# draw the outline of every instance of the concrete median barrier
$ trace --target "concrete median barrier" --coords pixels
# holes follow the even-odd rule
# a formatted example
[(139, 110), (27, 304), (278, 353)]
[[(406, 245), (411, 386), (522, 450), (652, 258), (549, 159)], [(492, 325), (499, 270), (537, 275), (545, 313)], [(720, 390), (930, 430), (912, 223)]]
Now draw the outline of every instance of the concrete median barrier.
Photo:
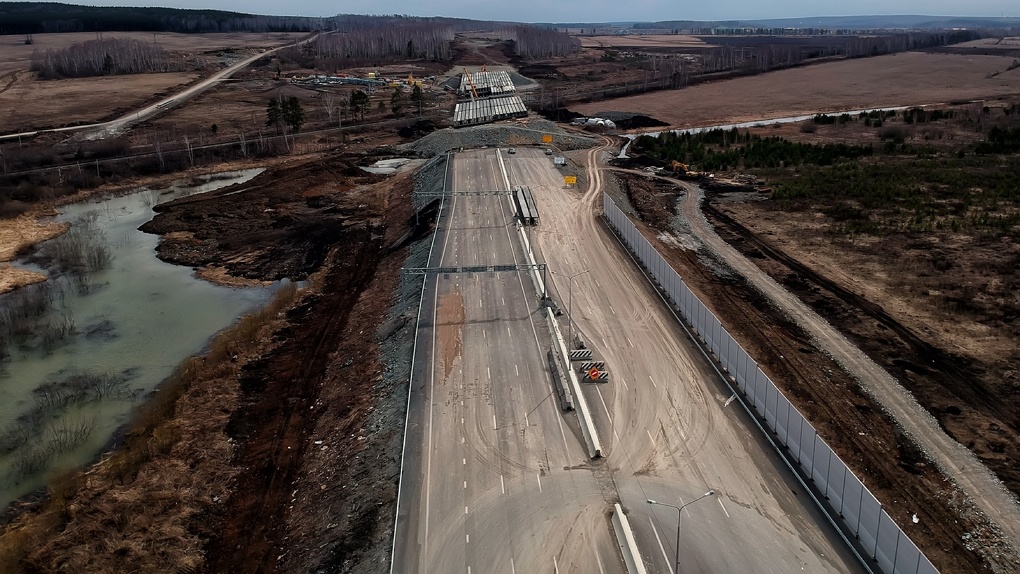
[(624, 558), (625, 565), (629, 574), (646, 574), (646, 570), (635, 540), (629, 521), (623, 512), (621, 507), (618, 503), (614, 505), (614, 511), (612, 520), (617, 540)]

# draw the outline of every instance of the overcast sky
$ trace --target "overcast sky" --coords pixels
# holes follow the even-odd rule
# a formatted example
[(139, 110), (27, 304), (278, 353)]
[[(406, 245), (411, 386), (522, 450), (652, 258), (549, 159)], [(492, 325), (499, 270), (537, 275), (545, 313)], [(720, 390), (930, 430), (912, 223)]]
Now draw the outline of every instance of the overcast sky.
[(131, 6), (146, 5), (185, 8), (211, 8), (251, 13), (314, 16), (329, 16), (341, 13), (402, 14), (532, 22), (578, 22), (747, 19), (884, 14), (902, 15), (909, 14), (966, 16), (1020, 16), (1020, 0), (717, 0), (706, 2), (689, 2), (682, 0), (384, 0), (366, 0), (362, 2), (313, 0), (175, 0), (138, 1), (124, 0), (86, 1), (62, 0), (70, 3)]

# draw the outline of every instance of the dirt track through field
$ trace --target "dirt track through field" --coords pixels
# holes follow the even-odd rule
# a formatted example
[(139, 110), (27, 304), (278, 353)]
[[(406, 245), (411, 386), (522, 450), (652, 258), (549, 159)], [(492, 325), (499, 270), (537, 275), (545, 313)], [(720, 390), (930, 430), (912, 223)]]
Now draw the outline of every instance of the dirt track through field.
[(689, 191), (680, 206), (680, 211), (691, 227), (693, 233), (715, 254), (769, 299), (812, 337), (816, 343), (857, 379), (871, 396), (879, 402), (926, 454), (986, 516), (996, 524), (1008, 540), (1015, 555), (1020, 547), (1020, 509), (1015, 498), (1001, 483), (971, 452), (948, 436), (937, 423), (895, 379), (804, 303), (772, 279), (752, 262), (721, 239), (707, 223), (700, 211), (701, 188), (665, 177)]

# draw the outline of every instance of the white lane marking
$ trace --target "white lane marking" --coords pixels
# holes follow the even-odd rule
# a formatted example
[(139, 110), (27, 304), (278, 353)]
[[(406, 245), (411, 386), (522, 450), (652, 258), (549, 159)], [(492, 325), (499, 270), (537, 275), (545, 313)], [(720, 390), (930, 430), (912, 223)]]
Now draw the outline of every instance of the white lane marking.
[(555, 556), (553, 556), (554, 568), (554, 572), (557, 574), (559, 573), (557, 561)]
[(469, 510), (468, 506), (465, 506), (464, 508), (466, 516), (468, 513), (469, 515)]
[(542, 487), (540, 474), (536, 474), (538, 485), (540, 492), (542, 492)]
[(723, 510), (728, 519), (730, 516), (724, 506), (721, 497), (717, 497), (716, 499)]
[(516, 574), (515, 566), (513, 558), (511, 556), (510, 560), (511, 564), (512, 574)]
[(530, 422), (528, 417), (528, 413), (526, 411), (525, 413), (525, 418), (526, 426), (530, 426)]
[(507, 326), (508, 336), (512, 337), (512, 335), (511, 330), (509, 326)]
[[(599, 388), (596, 388), (597, 393), (603, 406), (609, 420), (611, 426), (613, 425), (611, 415), (607, 405), (605, 401)], [(614, 435), (615, 433), (615, 426), (614, 428)]]
[(486, 333), (485, 329), (482, 329), (483, 339), (486, 338)]
[(649, 521), (661, 552), (670, 572), (668, 573), (673, 574), (672, 558), (667, 555), (664, 547), (661, 541), (659, 534), (651, 517), (649, 517)]
[(597, 286), (601, 289), (603, 288), (597, 278), (596, 280), (595, 278), (595, 282)]
[(626, 337), (627, 341), (631, 348), (634, 348), (634, 344), (633, 343), (629, 337)]
[(466, 438), (462, 436), (461, 443), (461, 444), (465, 444), (466, 440)]
[(503, 475), (500, 475), (501, 486), (501, 490), (502, 494), (506, 494), (505, 485), (505, 483)]
[(491, 372), (489, 367), (487, 367), (487, 376), (490, 380), (491, 378)]
[(597, 560), (597, 564), (599, 569), (600, 574), (605, 574), (605, 572), (601, 558), (600, 554), (597, 547), (594, 547), (595, 555)]
[(467, 489), (467, 481), (463, 481), (463, 488), (466, 489)]
[(462, 458), (462, 464), (465, 465), (466, 465), (466, 457), (464, 458)]
[[(466, 533), (465, 538), (466, 543), (470, 543), (470, 535)], [(469, 568), (470, 570), (470, 567)]]
[[(655, 441), (653, 437), (650, 432), (646, 428), (646, 432), (651, 443), (652, 443), (653, 447), (655, 446)], [(466, 482), (465, 484), (465, 489), (466, 487)]]
[(629, 390), (629, 388), (627, 384), (626, 383), (625, 379), (621, 377), (620, 379), (619, 377), (619, 382), (624, 385), (625, 390)]
[(483, 302), (481, 298), (479, 301), (479, 307), (482, 308), (483, 306)]
[(614, 309), (610, 303), (609, 307), (610, 311), (615, 315), (616, 314)]
[(464, 402), (462, 399), (460, 402), (460, 406), (464, 406)]
[(649, 374), (649, 379), (651, 382), (653, 386), (653, 387), (657, 388), (657, 385), (652, 377)]
[(471, 568), (469, 565), (467, 568), (467, 574), (471, 574)]
[(515, 372), (516, 376), (519, 376), (519, 369), (517, 364), (515, 364)]
[(603, 346), (608, 348), (609, 346), (607, 342), (603, 336), (602, 338)]
[(725, 408), (729, 406), (737, 397), (735, 393), (734, 392), (724, 403), (723, 408)]
[(461, 421), (462, 425), (465, 424), (465, 420), (464, 417), (461, 417)]
[(566, 440), (562, 422), (562, 417), (556, 416), (557, 421), (563, 442), (564, 452), (569, 455), (569, 448)]
[(501, 301), (503, 306), (506, 306), (505, 300), (506, 299), (501, 297)]
[(494, 430), (497, 430), (498, 428), (496, 417), (496, 415), (494, 414), (492, 415), (493, 419), (493, 424)]

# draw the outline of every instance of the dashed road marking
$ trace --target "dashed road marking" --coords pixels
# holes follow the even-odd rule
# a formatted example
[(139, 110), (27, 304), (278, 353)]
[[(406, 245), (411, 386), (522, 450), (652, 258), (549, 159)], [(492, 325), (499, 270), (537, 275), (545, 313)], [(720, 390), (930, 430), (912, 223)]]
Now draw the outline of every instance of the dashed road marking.
[(653, 386), (653, 387), (657, 388), (657, 385), (652, 377), (649, 374), (649, 379), (651, 382)]
[(538, 485), (540, 492), (542, 492), (542, 489), (541, 478), (540, 474), (536, 474)]
[(505, 483), (503, 475), (500, 475), (501, 489), (502, 494), (506, 494), (505, 485)]
[(655, 441), (653, 437), (650, 432), (646, 428), (646, 434), (647, 434), (649, 439), (653, 446), (654, 448), (655, 444)]
[(721, 497), (717, 497), (716, 499), (723, 510), (727, 518), (731, 518), (728, 512), (723, 504)]

